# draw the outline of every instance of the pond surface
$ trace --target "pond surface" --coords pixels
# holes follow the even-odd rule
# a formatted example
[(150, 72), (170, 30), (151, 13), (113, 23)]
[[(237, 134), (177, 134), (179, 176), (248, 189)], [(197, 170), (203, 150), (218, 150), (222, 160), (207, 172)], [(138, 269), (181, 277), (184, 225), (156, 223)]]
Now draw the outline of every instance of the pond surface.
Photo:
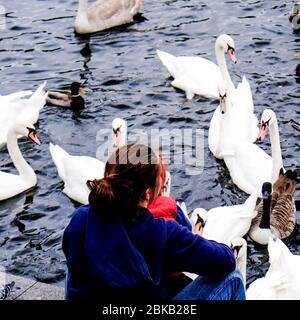
[[(35, 89), (45, 80), (49, 89), (65, 89), (74, 81), (82, 81), (88, 92), (86, 96), (86, 108), (79, 113), (47, 106), (42, 110), (37, 127), (42, 146), (36, 146), (25, 140), (20, 140), (19, 147), (38, 175), (38, 184), (36, 188), (18, 196), (0, 203), (0, 264), (9, 272), (46, 282), (62, 284), (65, 273), (65, 261), (61, 246), (62, 233), (77, 206), (61, 192), (63, 187), (49, 152), (49, 141), (56, 143), (72, 154), (95, 156), (100, 143), (95, 140), (99, 129), (109, 128), (114, 117), (121, 117), (127, 120), (129, 132), (138, 129), (162, 128), (204, 130), (204, 171), (201, 175), (187, 176), (183, 165), (170, 165), (172, 176), (172, 194), (178, 201), (185, 201), (190, 211), (196, 207), (212, 208), (217, 206), (243, 203), (248, 196), (234, 187), (223, 162), (217, 161), (208, 150), (207, 137), (210, 120), (218, 102), (198, 97), (188, 102), (183, 93), (172, 88), (169, 76), (156, 55), (158, 48), (177, 55), (199, 55), (215, 61), (214, 44), (216, 37), (222, 33), (227, 33), (234, 37), (239, 61), (237, 65), (230, 65), (230, 72), (236, 85), (245, 74), (252, 87), (256, 113), (259, 119), (264, 108), (271, 108), (276, 112), (279, 123), (283, 158), (285, 167), (295, 169), (298, 163), (299, 135), (291, 126), (290, 119), (299, 120), (300, 88), (294, 73), (300, 59), (294, 56), (300, 49), (300, 36), (293, 33), (287, 15), (292, 6), (292, 2), (275, 0), (262, 1), (256, 0), (231, 1), (207, 0), (146, 1), (141, 13), (149, 20), (85, 37), (76, 36), (73, 31), (73, 23), (77, 8), (77, 0), (33, 0), (21, 1), (13, 0), (5, 2), (6, 12), (6, 30), (0, 30), (0, 56), (1, 94), (6, 94), (20, 90)], [(267, 248), (257, 246), (248, 238), (248, 284), (258, 277), (263, 276), (268, 268)], [(300, 229), (298, 224), (294, 235), (285, 242), (293, 253), (300, 254)], [(16, 172), (6, 149), (0, 151), (0, 168), (9, 172)], [(260, 146), (270, 153), (270, 144), (268, 139)], [(297, 217), (299, 223), (300, 216), (298, 210)]]

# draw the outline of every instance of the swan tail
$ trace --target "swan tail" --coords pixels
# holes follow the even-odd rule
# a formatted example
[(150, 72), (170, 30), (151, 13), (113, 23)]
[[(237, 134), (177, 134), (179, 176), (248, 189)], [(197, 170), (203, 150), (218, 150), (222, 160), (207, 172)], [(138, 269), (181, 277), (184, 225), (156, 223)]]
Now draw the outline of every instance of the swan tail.
[(67, 153), (67, 152), (57, 145), (53, 145), (50, 141), (49, 147), (50, 153), (55, 164), (57, 168), (59, 176), (64, 180), (65, 178), (64, 166), (63, 164), (65, 159), (71, 156)]
[(29, 103), (33, 105), (38, 111), (40, 111), (46, 103), (46, 99), (48, 95), (49, 94), (45, 91), (46, 81), (41, 85), (40, 85), (36, 91), (34, 93), (29, 100)]
[(144, 4), (144, 0), (136, 0), (135, 3), (134, 7), (132, 8), (130, 12), (133, 16), (138, 13), (140, 9), (143, 5)]
[(242, 96), (248, 107), (250, 112), (253, 112), (254, 110), (254, 106), (252, 93), (250, 84), (247, 79), (245, 75), (244, 75), (242, 79), (242, 83), (239, 83), (238, 88), (238, 89), (242, 95)]
[(156, 50), (158, 56), (162, 63), (166, 68), (168, 71), (172, 76), (174, 79), (176, 76), (176, 57), (166, 52), (158, 50)]

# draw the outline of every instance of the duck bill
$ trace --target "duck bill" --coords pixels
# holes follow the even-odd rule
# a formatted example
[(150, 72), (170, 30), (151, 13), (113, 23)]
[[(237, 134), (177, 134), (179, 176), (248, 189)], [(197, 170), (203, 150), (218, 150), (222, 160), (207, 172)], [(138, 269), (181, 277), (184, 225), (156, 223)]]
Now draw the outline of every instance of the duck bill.
[(237, 62), (237, 58), (236, 53), (234, 49), (230, 48), (227, 52), (229, 57), (234, 64), (238, 63)]
[(87, 93), (86, 90), (85, 90), (82, 88), (80, 88), (79, 91), (80, 94), (86, 94)]
[(225, 114), (226, 110), (226, 98), (222, 98), (221, 100), (220, 98), (220, 110), (222, 114)]
[(259, 134), (257, 139), (260, 141), (263, 141), (265, 138), (268, 132), (268, 126), (262, 126), (260, 129)]
[(37, 144), (37, 145), (41, 145), (41, 143), (38, 138), (34, 132), (30, 132), (28, 136), (29, 140), (30, 140)]

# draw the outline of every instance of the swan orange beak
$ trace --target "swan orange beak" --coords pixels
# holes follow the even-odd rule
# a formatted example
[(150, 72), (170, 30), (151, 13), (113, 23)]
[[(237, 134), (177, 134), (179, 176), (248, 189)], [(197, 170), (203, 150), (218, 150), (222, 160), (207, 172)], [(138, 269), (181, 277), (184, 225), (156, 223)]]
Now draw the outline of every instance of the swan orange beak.
[(260, 141), (263, 141), (265, 138), (268, 132), (268, 126), (266, 125), (262, 125), (260, 129), (259, 134), (257, 139)]
[(227, 52), (232, 62), (235, 64), (237, 63), (237, 58), (235, 50), (233, 48), (229, 48)]
[(30, 140), (37, 144), (38, 145), (40, 145), (41, 144), (37, 136), (36, 137), (36, 132), (32, 130), (28, 135), (29, 140)]

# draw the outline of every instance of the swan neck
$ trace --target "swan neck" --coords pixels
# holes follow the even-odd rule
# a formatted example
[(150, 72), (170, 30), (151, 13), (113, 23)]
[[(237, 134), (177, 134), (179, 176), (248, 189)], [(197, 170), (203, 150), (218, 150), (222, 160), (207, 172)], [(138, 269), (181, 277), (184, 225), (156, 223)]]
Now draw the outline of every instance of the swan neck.
[(86, 14), (88, 6), (87, 0), (79, 0), (78, 12), (78, 16), (80, 14)]
[(226, 80), (228, 83), (232, 84), (232, 81), (228, 70), (226, 61), (225, 56), (225, 52), (223, 48), (217, 43), (216, 42), (215, 50), (217, 63), (220, 69), (221, 73), (222, 79)]
[(121, 137), (119, 147), (122, 147), (126, 145), (127, 141), (127, 128), (125, 128), (121, 135)]
[(274, 182), (278, 179), (280, 169), (283, 168), (283, 163), (281, 150), (279, 133), (278, 122), (276, 118), (275, 119), (274, 123), (270, 126), (270, 134), (271, 148), (273, 168), (272, 169), (272, 182)]
[(226, 110), (225, 114), (222, 114), (221, 117), (221, 121), (219, 137), (219, 144), (222, 148), (221, 152), (225, 150), (225, 151), (229, 151), (227, 149), (231, 147), (233, 145), (229, 142), (231, 141), (230, 136), (231, 138), (231, 130), (232, 130), (230, 113), (231, 113), (229, 100), (228, 102), (228, 99), (226, 102)]
[(270, 229), (270, 218), (271, 200), (271, 194), (267, 199), (263, 199), (263, 212), (261, 222), (259, 226), (262, 229)]
[(20, 175), (21, 176), (26, 176), (26, 177), (30, 176), (35, 176), (35, 174), (33, 170), (30, 166), (25, 160), (20, 150), (18, 145), (17, 134), (13, 128), (8, 131), (7, 146), (8, 151), (11, 158), (16, 168)]

